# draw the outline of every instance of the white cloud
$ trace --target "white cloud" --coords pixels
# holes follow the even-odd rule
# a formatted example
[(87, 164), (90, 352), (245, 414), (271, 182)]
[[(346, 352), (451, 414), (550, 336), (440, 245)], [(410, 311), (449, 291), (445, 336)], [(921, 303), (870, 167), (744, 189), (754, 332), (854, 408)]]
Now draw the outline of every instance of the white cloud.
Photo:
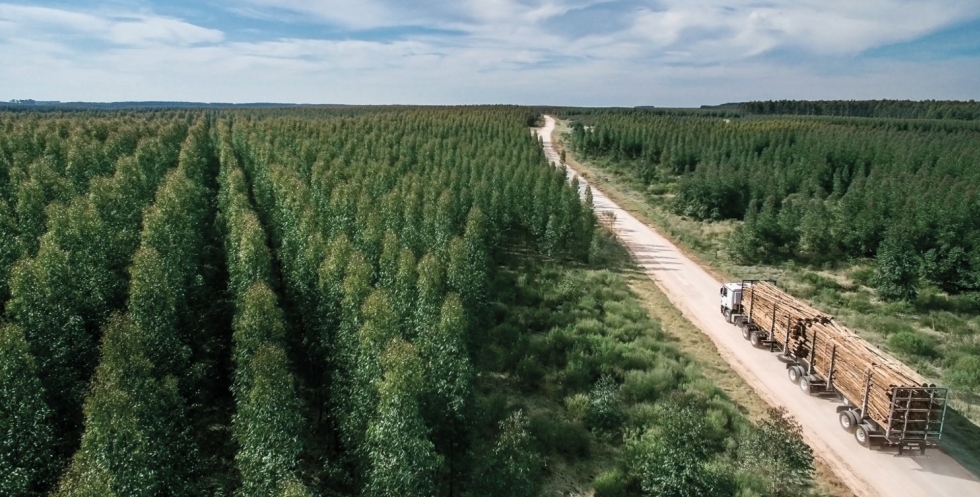
[(224, 36), (221, 31), (205, 28), (176, 19), (160, 17), (145, 17), (137, 19), (117, 21), (112, 24), (107, 33), (106, 38), (116, 43), (124, 45), (136, 45), (148, 43), (178, 44), (183, 45), (205, 43), (216, 43), (222, 41)]
[[(405, 3), (386, 0), (302, 2), (298, 0), (247, 0), (260, 16), (313, 19), (349, 28), (352, 38), (339, 40), (286, 38), (230, 42), (223, 32), (184, 20), (147, 13), (89, 12), (0, 4), (0, 81), (1, 97), (70, 100), (170, 100), (374, 103), (460, 103), (489, 102), (612, 105), (662, 104), (687, 105), (759, 98), (975, 98), (980, 64), (947, 63), (845, 62), (869, 48), (914, 39), (963, 19), (980, 17), (980, 2), (963, 0), (928, 1), (864, 0), (855, 4), (838, 0), (772, 0), (729, 7), (718, 0), (665, 0), (655, 5), (634, 0), (613, 10), (615, 2), (591, 0), (468, 0), (452, 3), (430, 0)], [(461, 35), (418, 34), (392, 37), (391, 41), (358, 40), (356, 30), (400, 26), (456, 29)], [(783, 47), (801, 55), (791, 69), (767, 61), (764, 54)], [(589, 17), (597, 9), (618, 19), (622, 29), (590, 29)], [(572, 18), (587, 25), (569, 29)], [(101, 41), (96, 48), (78, 41)]]
[[(344, 0), (245, 0), (256, 8), (272, 8), (297, 13), (308, 16), (312, 15), (319, 19), (338, 24), (347, 28), (362, 29), (393, 25), (405, 22), (404, 18), (398, 19), (389, 7), (375, 0), (358, 0), (354, 1)], [(251, 12), (261, 15), (261, 10)]]
[(658, 8), (644, 8), (637, 14), (632, 29), (633, 33), (648, 40), (656, 47), (665, 48), (680, 45), (692, 57), (710, 60), (728, 60), (733, 57), (743, 58), (757, 55), (779, 47), (800, 48), (822, 55), (853, 55), (875, 47), (911, 40), (957, 22), (980, 15), (980, 3), (973, 0), (911, 1), (897, 0), (785, 0), (765, 2), (750, 2), (736, 6), (717, 0), (667, 0)]
[(201, 27), (182, 20), (162, 16), (132, 15), (121, 15), (99, 16), (87, 13), (51, 8), (6, 4), (0, 4), (0, 21), (12, 27), (0, 34), (0, 38), (21, 37), (39, 39), (84, 39), (104, 41), (120, 45), (171, 44), (183, 45), (220, 42), (223, 38), (223, 33), (217, 30)]

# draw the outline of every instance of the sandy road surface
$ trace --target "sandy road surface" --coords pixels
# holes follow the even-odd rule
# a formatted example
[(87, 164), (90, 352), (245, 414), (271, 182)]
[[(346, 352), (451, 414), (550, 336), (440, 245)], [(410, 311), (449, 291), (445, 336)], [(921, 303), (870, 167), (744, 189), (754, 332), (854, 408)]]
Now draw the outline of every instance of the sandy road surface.
[[(784, 406), (803, 425), (806, 441), (828, 464), (843, 482), (859, 496), (950, 497), (980, 497), (980, 482), (953, 459), (937, 450), (930, 451), (927, 458), (897, 457), (892, 450), (873, 451), (859, 446), (852, 435), (840, 428), (835, 408), (840, 405), (838, 401), (804, 395), (797, 386), (788, 381), (785, 366), (772, 353), (751, 347), (742, 337), (737, 328), (725, 322), (720, 313), (718, 291), (722, 285), (698, 265), (690, 260), (674, 245), (612, 202), (602, 192), (592, 188), (596, 213), (611, 211), (615, 214), (614, 231), (651, 278), (686, 317), (712, 339), (720, 353), (738, 374), (770, 404)], [(556, 120), (546, 116), (546, 126), (538, 131), (544, 142), (544, 149), (549, 161), (559, 164), (559, 157), (550, 143)], [(588, 182), (578, 177), (583, 189)], [(569, 175), (578, 175), (569, 168)]]

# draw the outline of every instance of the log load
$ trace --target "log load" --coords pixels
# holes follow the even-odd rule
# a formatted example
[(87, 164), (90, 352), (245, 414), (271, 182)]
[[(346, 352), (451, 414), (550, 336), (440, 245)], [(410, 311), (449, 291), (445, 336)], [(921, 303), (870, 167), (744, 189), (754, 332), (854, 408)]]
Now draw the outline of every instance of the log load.
[[(896, 359), (859, 337), (851, 330), (835, 322), (833, 318), (796, 299), (769, 282), (753, 282), (742, 287), (742, 306), (751, 323), (767, 334), (787, 356), (805, 366), (807, 374), (815, 374), (826, 382), (827, 389), (835, 391), (855, 406), (862, 409), (863, 414), (890, 432), (899, 424), (907, 431), (909, 422), (920, 421), (919, 425), (928, 424), (931, 395), (925, 378)], [(903, 408), (897, 417), (893, 398), (896, 394), (900, 396)]]

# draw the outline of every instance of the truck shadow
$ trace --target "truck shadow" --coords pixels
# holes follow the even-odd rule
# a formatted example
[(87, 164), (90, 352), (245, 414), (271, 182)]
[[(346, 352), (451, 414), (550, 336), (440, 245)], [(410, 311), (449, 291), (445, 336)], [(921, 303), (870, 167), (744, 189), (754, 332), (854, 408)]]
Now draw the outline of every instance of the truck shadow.
[[(940, 445), (943, 453), (956, 461), (968, 471), (974, 480), (980, 479), (980, 428), (955, 409), (948, 408), (942, 438)], [(962, 478), (962, 475), (949, 475), (944, 472), (945, 468), (937, 467), (938, 462), (929, 463), (924, 461), (922, 470), (953, 477)]]

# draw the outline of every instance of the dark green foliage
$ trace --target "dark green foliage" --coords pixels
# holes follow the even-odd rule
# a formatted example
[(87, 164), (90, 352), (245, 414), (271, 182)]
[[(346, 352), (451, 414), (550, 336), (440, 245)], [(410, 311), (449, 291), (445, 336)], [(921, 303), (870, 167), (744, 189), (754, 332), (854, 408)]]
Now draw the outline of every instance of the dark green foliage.
[(980, 104), (973, 101), (950, 101), (868, 100), (800, 101), (790, 100), (760, 101), (726, 104), (722, 107), (737, 106), (739, 112), (750, 114), (782, 114), (866, 117), (920, 119), (937, 119), (980, 120)]
[(378, 387), (378, 404), (377, 411), (367, 430), (366, 445), (370, 468), (368, 472), (365, 494), (371, 496), (429, 496), (435, 494), (435, 474), (441, 462), (432, 443), (427, 438), (428, 433), (419, 409), (418, 397), (422, 390), (422, 367), (414, 346), (397, 338), (388, 345), (382, 358), (384, 377)]
[(646, 431), (626, 444), (632, 473), (638, 476), (644, 495), (671, 497), (723, 496), (734, 494), (735, 486), (727, 474), (708, 463), (709, 457), (720, 449), (717, 439), (707, 421), (704, 412), (694, 407), (668, 409), (663, 415), (657, 429)]
[(518, 361), (515, 371), (519, 384), (523, 390), (529, 392), (537, 390), (542, 386), (542, 381), (545, 377), (546, 371), (544, 367), (540, 362), (537, 357), (528, 355)]
[[(726, 246), (737, 264), (776, 263), (791, 260), (820, 265), (848, 259), (877, 258), (884, 275), (880, 287), (884, 298), (915, 300), (912, 280), (919, 276), (951, 295), (980, 290), (980, 236), (980, 218), (971, 213), (980, 210), (980, 149), (975, 146), (980, 129), (975, 122), (925, 121), (886, 119), (769, 117), (765, 118), (721, 119), (706, 115), (670, 115), (660, 112), (612, 109), (587, 118), (594, 127), (573, 126), (574, 149), (585, 156), (598, 158), (597, 164), (636, 183), (641, 191), (672, 193), (649, 197), (649, 201), (698, 220), (743, 219)], [(899, 117), (924, 112), (932, 118), (947, 118), (952, 113), (928, 110), (968, 104), (932, 102), (796, 102), (754, 103), (768, 108), (809, 109), (803, 114), (866, 115)]]
[(925, 357), (929, 357), (935, 354), (934, 341), (930, 338), (920, 333), (913, 331), (901, 331), (889, 337), (888, 342), (890, 347), (902, 353), (909, 355)]
[(539, 447), (538, 452), (544, 454), (553, 454), (570, 461), (588, 458), (591, 454), (591, 447), (592, 437), (589, 431), (579, 423), (572, 423), (536, 416), (531, 419), (528, 429)]
[(43, 159), (28, 165), (25, 179), (18, 182), (18, 187), (16, 193), (15, 211), (18, 219), (19, 249), (21, 256), (33, 256), (38, 250), (39, 240), (45, 229), (47, 221), (46, 206), (55, 201), (67, 201), (71, 196), (71, 188), (66, 180), (58, 174), (50, 160)]
[(879, 295), (885, 299), (906, 301), (911, 302), (915, 300), (919, 285), (921, 262), (909, 239), (896, 229), (885, 240), (877, 254), (876, 261), (876, 273), (874, 277), (874, 283)]
[(104, 491), (106, 495), (149, 496), (164, 494), (178, 496), (198, 494), (199, 462), (186, 417), (185, 402), (178, 391), (177, 382), (173, 376), (158, 376), (148, 356), (150, 341), (147, 332), (135, 326), (126, 317), (116, 317), (109, 322), (104, 332), (101, 360), (85, 405), (85, 430), (79, 451), (75, 454), (71, 467), (65, 476), (58, 494), (64, 496), (93, 495)]
[(589, 406), (586, 416), (586, 423), (596, 433), (609, 434), (617, 430), (624, 420), (619, 399), (619, 387), (614, 378), (609, 375), (603, 375), (589, 393)]
[(957, 386), (975, 391), (980, 387), (980, 356), (967, 354), (958, 358), (946, 372), (946, 380), (953, 386)]
[(17, 242), (18, 238), (17, 233), (17, 224), (13, 213), (5, 201), (0, 197), (0, 302), (5, 302), (9, 296), (9, 292), (8, 279), (10, 275), (10, 271), (19, 256), (20, 252)]
[(491, 452), (484, 462), (485, 466), (477, 473), (478, 479), (473, 486), (473, 494), (486, 497), (504, 495), (516, 497), (532, 497), (536, 495), (540, 480), (539, 474), (541, 462), (540, 456), (534, 451), (534, 443), (528, 428), (529, 422), (523, 411), (516, 411), (499, 423), (500, 434)]
[(234, 417), (233, 433), (239, 449), (234, 459), (241, 475), (242, 483), (236, 494), (245, 497), (271, 496), (300, 491), (295, 488), (290, 489), (289, 485), (301, 485), (296, 478), (301, 450), (304, 422), (285, 354), (282, 349), (274, 345), (262, 345), (252, 356), (248, 366), (251, 375), (250, 388), (238, 396), (238, 410)]
[(449, 294), (441, 307), (439, 325), (422, 329), (416, 341), (420, 357), (425, 365), (426, 388), (432, 396), (432, 404), (439, 407), (443, 414), (439, 417), (446, 421), (454, 419), (461, 420), (464, 416), (467, 405), (470, 400), (473, 370), (469, 360), (469, 354), (466, 342), (466, 315), (458, 294)]
[(629, 478), (618, 469), (614, 469), (597, 476), (593, 483), (595, 493), (595, 497), (622, 497), (635, 494), (631, 486)]
[(770, 408), (767, 416), (757, 428), (752, 428), (750, 432), (741, 442), (738, 449), (740, 464), (750, 478), (759, 480), (762, 484), (766, 495), (777, 496), (791, 496), (802, 495), (810, 485), (815, 471), (812, 449), (803, 441), (801, 426), (788, 416), (784, 408)]
[(233, 324), (234, 336), (233, 360), (235, 365), (233, 388), (237, 395), (244, 398), (252, 388), (253, 379), (256, 373), (252, 364), (258, 350), (264, 346), (283, 343), (286, 333), (283, 313), (277, 303), (277, 296), (261, 281), (256, 281), (240, 298)]
[(56, 446), (52, 424), (52, 412), (45, 402), (43, 389), (22, 331), (14, 325), (0, 325), (0, 407), (0, 455), (0, 494), (14, 496), (44, 496), (55, 481), (58, 464), (55, 455)]
[(184, 375), (189, 365), (191, 351), (185, 334), (181, 332), (181, 315), (188, 302), (179, 300), (183, 292), (180, 283), (172, 282), (166, 263), (155, 249), (143, 247), (135, 254), (131, 271), (132, 275), (128, 311), (133, 322), (145, 335), (148, 347), (145, 351), (156, 371), (162, 375)]
[[(482, 489), (474, 477), (486, 468), (499, 468), (497, 487), (531, 496), (541, 482), (539, 450), (566, 459), (590, 458), (592, 436), (581, 423), (536, 424), (543, 446), (531, 439), (525, 421), (499, 424), (510, 410), (506, 402), (486, 414), (477, 408), (481, 383), (491, 371), (477, 360), (488, 348), (503, 352), (506, 378), (522, 377), (535, 386), (549, 382), (567, 361), (577, 364), (566, 386), (587, 391), (608, 369), (609, 351), (585, 345), (549, 354), (529, 335), (547, 332), (554, 323), (544, 308), (511, 319), (497, 313), (518, 283), (502, 273), (586, 259), (595, 238), (595, 217), (561, 169), (550, 167), (524, 125), (528, 110), (510, 106), (455, 109), (196, 111), (0, 115), (0, 300), (25, 340), (3, 362), (23, 374), (8, 382), (14, 405), (33, 406), (35, 429), (20, 429), (34, 438), (7, 437), (7, 442), (53, 451), (46, 468), (5, 472), (15, 493), (60, 479), (59, 495), (407, 495), (458, 495)], [(490, 329), (509, 329), (514, 341), (486, 344), (505, 335)]]
[(78, 312), (78, 304), (86, 302), (86, 295), (81, 293), (73, 266), (67, 253), (54, 245), (49, 238), (34, 259), (23, 259), (13, 269), (10, 282), (12, 296), (7, 308), (16, 323), (23, 329), (43, 385), (47, 404), (56, 412), (58, 436), (75, 436), (81, 428), (81, 407), (88, 379), (97, 362), (98, 353), (94, 337), (85, 327), (85, 322)]

